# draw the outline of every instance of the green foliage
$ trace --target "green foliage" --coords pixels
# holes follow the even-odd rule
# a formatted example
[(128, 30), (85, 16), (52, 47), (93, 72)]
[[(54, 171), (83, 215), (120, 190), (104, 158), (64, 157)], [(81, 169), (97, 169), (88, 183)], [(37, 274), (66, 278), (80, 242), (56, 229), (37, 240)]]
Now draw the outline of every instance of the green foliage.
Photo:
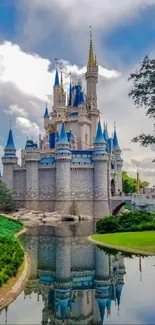
[(8, 281), (9, 277), (16, 276), (18, 268), (22, 264), (24, 255), (24, 252), (18, 240), (14, 237), (11, 235), (4, 235), (0, 234), (0, 286), (1, 286)]
[(24, 255), (24, 252), (19, 242), (14, 236), (15, 233), (20, 231), (22, 228), (22, 224), (18, 221), (6, 218), (7, 217), (1, 216), (0, 217), (0, 286), (2, 286), (10, 277), (15, 276), (16, 276), (18, 268), (22, 264)]
[[(134, 105), (138, 108), (144, 107), (146, 113), (144, 114), (150, 118), (154, 120), (155, 118), (155, 59), (150, 59), (149, 56), (145, 56), (141, 64), (140, 69), (135, 71), (135, 72), (130, 75), (129, 80), (133, 82), (133, 90), (132, 88), (129, 94), (129, 97), (132, 98)], [(142, 133), (134, 138), (132, 141), (135, 142), (139, 142), (141, 145), (146, 147), (151, 144), (155, 143), (155, 138), (154, 134), (147, 134)], [(155, 129), (155, 125), (154, 123), (154, 127)]]
[(0, 211), (6, 212), (10, 212), (15, 210), (15, 203), (12, 196), (12, 193), (8, 187), (1, 181), (0, 182)]
[(126, 171), (122, 171), (122, 180), (123, 192), (127, 194), (130, 193), (135, 193), (137, 188), (137, 186), (136, 179), (134, 179), (128, 176)]
[(98, 234), (110, 233), (123, 232), (146, 231), (144, 230), (155, 230), (155, 212), (138, 211), (133, 213), (131, 212), (126, 213), (116, 216), (109, 216), (105, 217), (97, 222), (96, 226), (96, 230)]
[(22, 224), (18, 221), (7, 218), (3, 216), (0, 216), (0, 235), (2, 234), (4, 235), (15, 234), (15, 233), (20, 231), (22, 228)]
[[(126, 171), (122, 171), (122, 182), (123, 192), (127, 194), (130, 193), (135, 193), (137, 189), (137, 183), (136, 179), (129, 177)], [(144, 188), (148, 187), (149, 183), (146, 181), (141, 181), (140, 179), (139, 184), (140, 188)]]
[(130, 203), (126, 203), (128, 204), (125, 204), (124, 208), (128, 210), (132, 211), (132, 205)]

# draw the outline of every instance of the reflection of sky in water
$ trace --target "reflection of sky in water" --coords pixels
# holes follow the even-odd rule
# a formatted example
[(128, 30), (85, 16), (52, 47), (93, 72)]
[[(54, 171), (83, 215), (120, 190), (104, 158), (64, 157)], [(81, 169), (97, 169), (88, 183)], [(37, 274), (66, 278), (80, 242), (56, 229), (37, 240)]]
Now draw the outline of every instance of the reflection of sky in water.
[[(142, 258), (142, 281), (140, 281), (139, 262), (139, 258), (135, 257), (137, 258), (131, 259), (125, 258), (126, 274), (124, 278), (125, 284), (123, 288), (121, 298), (120, 309), (118, 312), (118, 307), (116, 306), (114, 301), (112, 301), (111, 311), (111, 315), (108, 319), (105, 313), (104, 324), (155, 324), (155, 280), (154, 282), (155, 274), (155, 257)], [(8, 307), (7, 318), (7, 324), (41, 324), (42, 318), (42, 310), (44, 307), (44, 303), (41, 296), (39, 302), (37, 298), (37, 294), (31, 294), (31, 300), (28, 295), (24, 300), (24, 292)], [(0, 324), (5, 324), (5, 311), (2, 311), (0, 317)]]

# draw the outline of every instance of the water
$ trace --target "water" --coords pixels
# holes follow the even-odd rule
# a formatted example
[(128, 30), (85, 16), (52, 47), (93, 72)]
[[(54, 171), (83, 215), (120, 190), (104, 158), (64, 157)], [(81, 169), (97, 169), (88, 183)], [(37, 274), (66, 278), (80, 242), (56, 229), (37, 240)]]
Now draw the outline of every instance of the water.
[(122, 256), (121, 253), (113, 254), (108, 254), (103, 249), (88, 242), (86, 236), (93, 231), (91, 223), (79, 223), (77, 224), (68, 224), (53, 229), (45, 227), (31, 229), (22, 239), (26, 249), (31, 256), (33, 268), (31, 273), (31, 277), (25, 289), (18, 297), (7, 309), (2, 311), (0, 315), (0, 324), (65, 324), (80, 324), (84, 325), (91, 324), (155, 324), (155, 257), (147, 257), (145, 258), (133, 256), (132, 258)]

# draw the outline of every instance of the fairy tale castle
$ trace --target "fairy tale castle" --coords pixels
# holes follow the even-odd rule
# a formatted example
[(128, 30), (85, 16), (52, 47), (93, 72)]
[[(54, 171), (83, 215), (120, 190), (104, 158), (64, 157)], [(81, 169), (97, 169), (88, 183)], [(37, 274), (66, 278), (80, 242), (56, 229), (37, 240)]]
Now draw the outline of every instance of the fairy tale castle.
[(14, 143), (12, 131), (10, 128), (7, 144), (4, 150), (4, 156), (2, 157), (3, 169), (3, 181), (12, 189), (17, 205), (28, 209), (50, 211), (62, 211), (66, 213), (70, 213), (75, 209), (74, 213), (78, 213), (91, 215), (95, 217), (100, 217), (109, 213), (111, 195), (117, 195), (122, 189), (122, 167), (123, 163), (115, 126), (113, 135), (110, 139), (108, 135), (107, 124), (102, 128), (99, 116), (100, 112), (97, 102), (98, 64), (94, 56), (93, 49), (92, 36), (90, 36), (89, 56), (85, 76), (87, 88), (85, 95), (81, 83), (73, 84), (71, 78), (68, 95), (64, 91), (62, 70), (59, 76), (58, 64), (56, 64), (55, 81), (53, 88), (53, 106), (50, 113), (46, 105), (44, 117), (44, 135), (39, 137), (39, 146), (32, 140), (27, 140), (24, 150), (21, 151), (21, 166), (19, 166)]

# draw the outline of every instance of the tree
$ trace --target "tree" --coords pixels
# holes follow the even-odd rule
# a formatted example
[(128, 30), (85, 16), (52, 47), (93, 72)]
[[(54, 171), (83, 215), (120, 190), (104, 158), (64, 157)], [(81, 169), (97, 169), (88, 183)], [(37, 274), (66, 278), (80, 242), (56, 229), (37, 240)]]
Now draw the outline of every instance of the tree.
[[(133, 82), (133, 88), (129, 93), (129, 97), (132, 98), (134, 105), (138, 108), (144, 108), (146, 116), (147, 116), (154, 121), (155, 119), (155, 59), (150, 59), (148, 55), (146, 56), (145, 56), (141, 64), (140, 69), (131, 74), (128, 80)], [(155, 135), (153, 134), (147, 134), (143, 133), (139, 135), (132, 139), (133, 142), (137, 142), (146, 147), (151, 144), (155, 143)], [(154, 125), (154, 132), (155, 130), (155, 123)]]
[(134, 179), (128, 176), (126, 171), (122, 171), (122, 180), (123, 192), (127, 194), (130, 193), (135, 193), (137, 188), (137, 186), (136, 179)]
[(142, 188), (143, 189), (148, 187), (149, 186), (149, 182), (145, 181), (140, 181), (140, 188)]
[[(123, 192), (127, 194), (130, 193), (135, 193), (137, 190), (137, 183), (136, 179), (129, 177), (126, 171), (122, 171), (122, 178)], [(145, 188), (149, 186), (149, 182), (145, 181), (141, 181), (140, 179), (139, 184), (140, 188)]]
[(12, 196), (12, 192), (10, 190), (6, 185), (6, 184), (1, 181), (0, 182), (0, 210), (6, 212), (10, 212), (14, 210), (15, 210), (15, 203)]

